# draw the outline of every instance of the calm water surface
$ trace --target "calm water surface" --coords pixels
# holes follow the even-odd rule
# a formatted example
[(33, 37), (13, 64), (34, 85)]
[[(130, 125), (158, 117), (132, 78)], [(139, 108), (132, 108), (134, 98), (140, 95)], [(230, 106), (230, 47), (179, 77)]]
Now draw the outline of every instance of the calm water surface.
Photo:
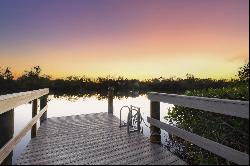
[[(76, 98), (68, 97), (64, 97), (56, 98), (52, 95), (50, 95), (48, 105), (48, 118), (65, 116), (85, 114), (107, 112), (108, 104), (107, 99), (103, 99), (99, 100), (97, 96), (87, 97), (88, 98), (80, 97), (82, 98), (74, 97)], [(137, 97), (133, 98), (132, 97), (117, 99), (119, 98), (115, 98), (113, 102), (114, 104), (114, 115), (119, 118), (119, 112), (121, 107), (125, 105), (133, 105), (141, 108), (141, 114), (145, 121), (146, 121), (147, 116), (150, 116), (150, 102), (145, 95)], [(23, 129), (31, 119), (32, 114), (31, 113), (32, 108), (31, 104), (26, 104), (20, 106), (15, 109), (15, 135)], [(30, 140), (30, 131), (16, 147), (13, 153), (13, 164), (15, 164), (17, 159), (25, 148)], [(164, 119), (168, 112), (168, 109), (174, 107), (171, 104), (161, 103), (161, 121), (167, 123), (167, 120)], [(149, 128), (144, 124), (142, 123), (143, 130), (143, 134), (147, 137), (149, 137)], [(162, 130), (162, 143), (165, 144), (168, 137), (168, 133)], [(122, 120), (126, 121), (127, 117), (127, 112), (125, 108), (122, 115)], [(39, 122), (38, 125), (39, 127)]]

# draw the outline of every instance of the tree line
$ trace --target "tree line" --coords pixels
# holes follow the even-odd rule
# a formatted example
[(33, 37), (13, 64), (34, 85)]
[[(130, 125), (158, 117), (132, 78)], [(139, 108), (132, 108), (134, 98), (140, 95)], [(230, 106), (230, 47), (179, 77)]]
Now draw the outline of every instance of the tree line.
[(249, 63), (240, 68), (238, 72), (238, 79), (232, 79), (228, 80), (224, 79), (213, 79), (209, 78), (203, 79), (194, 77), (192, 74), (187, 74), (185, 78), (164, 78), (164, 77), (141, 80), (135, 79), (128, 79), (120, 76), (116, 77), (109, 76), (105, 77), (89, 78), (85, 76), (80, 77), (76, 76), (70, 76), (66, 78), (62, 79), (53, 79), (48, 75), (42, 74), (42, 70), (40, 66), (35, 66), (30, 69), (26, 71), (19, 77), (15, 79), (12, 72), (9, 67), (4, 68), (0, 68), (0, 94), (4, 94), (38, 89), (43, 88), (50, 88), (50, 92), (57, 93), (98, 93), (106, 95), (108, 88), (112, 86), (115, 90), (115, 94), (124, 92), (137, 91), (141, 93), (145, 93), (149, 91), (163, 92), (172, 93), (182, 93), (188, 90), (198, 89), (218, 88), (227, 87), (235, 84), (236, 83), (249, 80)]

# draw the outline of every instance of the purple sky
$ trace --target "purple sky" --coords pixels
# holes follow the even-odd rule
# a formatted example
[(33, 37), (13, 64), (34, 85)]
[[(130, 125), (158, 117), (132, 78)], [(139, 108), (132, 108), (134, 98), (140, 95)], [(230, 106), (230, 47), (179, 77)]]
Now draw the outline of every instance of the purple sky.
[[(18, 76), (23, 70), (35, 65), (41, 65), (46, 72), (56, 77), (73, 74), (94, 76), (111, 74), (142, 78), (157, 76), (168, 76), (172, 75), (183, 76), (184, 72), (191, 72), (199, 76), (221, 77), (211, 68), (224, 72), (228, 71), (226, 77), (233, 76), (234, 71), (248, 59), (249, 27), (249, 0), (243, 0), (123, 0), (51, 0), (0, 0), (0, 66), (10, 66)], [(213, 57), (217, 58), (218, 64), (213, 64)], [(142, 68), (133, 75), (138, 66)], [(140, 60), (139, 64), (129, 62)], [(186, 61), (187, 65), (180, 69)], [(54, 61), (58, 63), (55, 68)], [(115, 70), (108, 67), (113, 66)], [(204, 59), (204, 64), (200, 64)], [(155, 69), (157, 65), (159, 70)], [(234, 60), (233, 64), (230, 60)], [(127, 66), (128, 62), (131, 66)]]

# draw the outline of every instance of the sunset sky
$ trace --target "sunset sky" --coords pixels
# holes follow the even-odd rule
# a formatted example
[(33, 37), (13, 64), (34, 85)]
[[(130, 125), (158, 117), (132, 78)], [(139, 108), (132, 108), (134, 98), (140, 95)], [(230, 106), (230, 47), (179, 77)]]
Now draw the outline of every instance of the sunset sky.
[(9, 66), (16, 76), (36, 65), (40, 65), (45, 73), (57, 78), (72, 75), (95, 77), (108, 75), (142, 79), (154, 77), (168, 77), (173, 76), (184, 77), (188, 72), (198, 77), (225, 78), (231, 78), (235, 76), (239, 67), (248, 62), (249, 48), (249, 0), (243, 0), (119, 0), (0, 0), (0, 68)]

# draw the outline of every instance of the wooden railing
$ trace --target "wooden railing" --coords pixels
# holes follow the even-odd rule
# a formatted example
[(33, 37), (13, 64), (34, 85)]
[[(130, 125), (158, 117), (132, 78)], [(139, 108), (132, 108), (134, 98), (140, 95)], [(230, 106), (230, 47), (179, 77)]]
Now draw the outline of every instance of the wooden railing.
[(148, 93), (148, 97), (151, 102), (151, 109), (150, 111), (151, 117), (147, 117), (148, 124), (150, 122), (151, 133), (150, 140), (154, 143), (160, 143), (160, 129), (166, 130), (169, 133), (175, 135), (196, 145), (211, 152), (228, 160), (237, 164), (241, 164), (248, 165), (249, 163), (249, 155), (247, 154), (226, 146), (213, 141), (202, 137), (193, 133), (188, 132), (182, 129), (167, 124), (160, 121), (160, 102), (168, 103), (180, 106), (192, 108), (216, 113), (238, 117), (246, 119), (249, 119), (249, 102), (247, 101), (230, 100), (213, 98), (199, 97), (179, 95), (168, 94), (152, 92)]
[[(0, 164), (12, 164), (11, 161), (11, 154), (15, 147), (27, 133), (30, 129), (31, 131), (31, 136), (32, 138), (36, 137), (36, 134), (37, 128), (36, 124), (40, 117), (40, 122), (42, 123), (43, 121), (47, 119), (47, 96), (49, 92), (49, 89), (39, 89), (41, 90), (36, 90), (32, 91), (17, 93), (5, 95), (0, 96), (0, 132), (1, 136), (0, 141)], [(32, 101), (32, 120), (28, 123), (24, 129), (22, 129), (13, 139), (14, 131), (14, 108), (23, 104), (25, 104)], [(40, 109), (39, 113), (37, 113), (38, 105), (38, 99), (40, 99)]]

